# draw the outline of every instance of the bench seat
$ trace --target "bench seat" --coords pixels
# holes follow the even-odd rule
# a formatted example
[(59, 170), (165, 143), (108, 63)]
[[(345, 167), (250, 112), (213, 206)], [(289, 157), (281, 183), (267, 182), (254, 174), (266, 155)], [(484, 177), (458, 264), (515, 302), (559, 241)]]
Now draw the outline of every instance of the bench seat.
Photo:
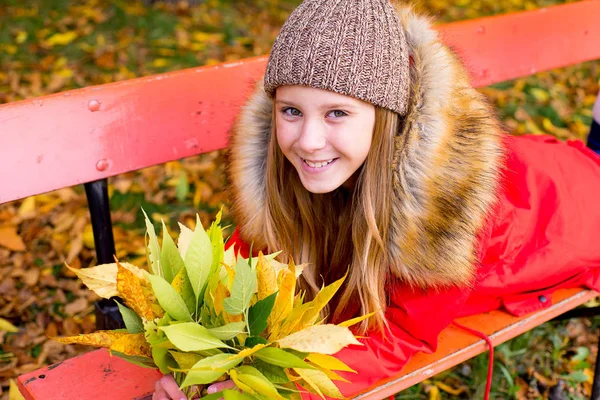
[[(26, 400), (58, 399), (65, 400), (78, 400), (84, 392), (86, 400), (102, 400), (106, 398), (106, 391), (111, 390), (110, 398), (116, 400), (135, 400), (150, 399), (154, 388), (154, 384), (161, 375), (158, 371), (133, 365), (115, 357), (111, 357), (106, 349), (99, 349), (18, 377), (18, 386)], [(383, 399), (422, 381), (486, 351), (488, 347), (484, 341), (451, 325), (440, 334), (438, 350), (432, 354), (417, 354), (411, 360), (397, 375), (372, 387), (354, 398), (365, 400)], [(486, 334), (495, 346), (513, 338), (599, 295), (596, 291), (577, 289), (559, 289), (552, 296), (553, 305), (540, 311), (521, 317), (516, 317), (503, 311), (495, 311), (458, 319), (457, 322)]]

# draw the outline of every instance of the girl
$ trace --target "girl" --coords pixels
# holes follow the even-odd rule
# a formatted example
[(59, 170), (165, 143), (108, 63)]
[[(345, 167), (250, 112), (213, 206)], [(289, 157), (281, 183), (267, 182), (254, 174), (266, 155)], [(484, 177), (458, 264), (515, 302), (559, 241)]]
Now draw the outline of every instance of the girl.
[[(305, 0), (290, 16), (273, 45), (264, 79), (242, 111), (231, 138), (230, 175), (234, 217), (240, 226), (232, 241), (243, 253), (251, 242), (255, 249), (284, 250), (280, 260), (310, 264), (298, 282), (309, 295), (349, 271), (345, 286), (327, 314), (333, 321), (375, 311), (359, 330), (370, 335), (364, 346), (344, 349), (336, 355), (359, 373), (344, 375), (351, 383), (340, 383), (342, 393), (349, 397), (380, 380), (396, 374), (416, 351), (435, 352), (438, 334), (457, 317), (502, 308), (519, 315), (549, 306), (557, 288), (583, 286), (600, 290), (600, 248), (594, 241), (600, 230), (600, 158), (580, 142), (561, 143), (549, 136), (513, 137), (502, 135), (500, 124), (482, 95), (472, 88), (466, 72), (452, 52), (442, 44), (429, 21), (388, 0)], [(154, 399), (182, 397), (171, 377), (160, 379)]]

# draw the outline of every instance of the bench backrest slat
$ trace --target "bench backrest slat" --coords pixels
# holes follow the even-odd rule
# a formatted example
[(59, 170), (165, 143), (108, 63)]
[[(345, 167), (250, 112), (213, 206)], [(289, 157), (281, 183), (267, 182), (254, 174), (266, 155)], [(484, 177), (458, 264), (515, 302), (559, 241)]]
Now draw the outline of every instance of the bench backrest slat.
[[(254, 83), (265, 70), (266, 56), (216, 66), (196, 68), (66, 92), (0, 106), (0, 203), (99, 179), (222, 148), (227, 145), (227, 134), (242, 104), (251, 92)], [(532, 11), (442, 25), (438, 27), (445, 41), (465, 60), (476, 86), (483, 86), (549, 69), (600, 58), (600, 25), (597, 20), (600, 13), (600, 1), (591, 0)]]

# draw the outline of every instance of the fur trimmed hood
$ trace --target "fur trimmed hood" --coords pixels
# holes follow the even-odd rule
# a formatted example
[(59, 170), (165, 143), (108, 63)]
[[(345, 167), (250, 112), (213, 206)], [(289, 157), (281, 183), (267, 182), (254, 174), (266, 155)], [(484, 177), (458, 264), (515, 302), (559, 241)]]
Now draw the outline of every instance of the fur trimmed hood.
[[(502, 162), (502, 148), (499, 124), (483, 95), (472, 88), (467, 74), (455, 55), (443, 45), (428, 19), (414, 14), (408, 7), (395, 6), (404, 28), (411, 58), (410, 101), (404, 123), (395, 138), (395, 148), (392, 162), (394, 199), (390, 212), (390, 233), (388, 252), (393, 263), (390, 267), (391, 273), (404, 282), (424, 287), (432, 286), (467, 285), (472, 281), (476, 270), (479, 245), (478, 237), (494, 204)], [(243, 108), (231, 135), (229, 173), (233, 213), (240, 229), (241, 238), (248, 243), (253, 242), (256, 249), (264, 246), (263, 230), (264, 224), (266, 159), (271, 131), (272, 102), (263, 90), (261, 80), (251, 98)]]

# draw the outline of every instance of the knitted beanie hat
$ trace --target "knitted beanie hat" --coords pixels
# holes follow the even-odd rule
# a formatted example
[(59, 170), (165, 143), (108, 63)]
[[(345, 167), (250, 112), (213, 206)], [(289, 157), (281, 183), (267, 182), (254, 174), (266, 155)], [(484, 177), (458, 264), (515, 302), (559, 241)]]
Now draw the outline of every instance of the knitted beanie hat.
[(409, 63), (408, 50), (404, 31), (395, 10), (388, 0), (305, 0), (292, 13), (279, 32), (271, 51), (264, 79), (265, 92), (273, 99), (277, 87), (284, 85), (300, 85), (323, 89), (349, 96), (392, 110), (402, 115), (406, 113), (409, 93)]

